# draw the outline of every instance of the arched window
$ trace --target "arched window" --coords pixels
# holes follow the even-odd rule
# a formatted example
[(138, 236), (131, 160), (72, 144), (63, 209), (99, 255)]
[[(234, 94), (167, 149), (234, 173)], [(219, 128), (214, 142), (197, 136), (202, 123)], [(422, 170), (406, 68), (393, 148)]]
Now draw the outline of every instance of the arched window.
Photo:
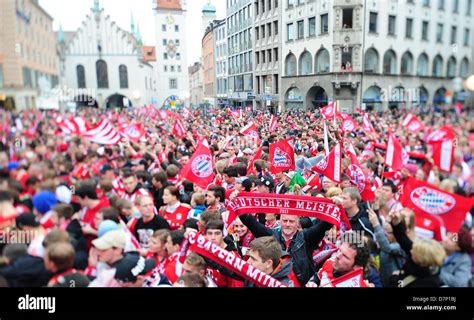
[(396, 74), (397, 68), (396, 54), (395, 53), (393, 50), (389, 50), (385, 53), (384, 58), (384, 73), (387, 74)]
[(364, 70), (367, 73), (379, 73), (379, 55), (378, 53), (375, 49), (372, 48), (368, 49), (365, 55), (365, 59)]
[(419, 56), (417, 63), (417, 75), (420, 76), (428, 76), (429, 72), (428, 67), (429, 69), (429, 60), (427, 54), (423, 53)]
[(319, 50), (316, 56), (316, 73), (325, 73), (330, 72), (330, 56), (328, 50), (324, 49), (320, 49), (322, 50)]
[(456, 58), (454, 57), (450, 57), (449, 61), (448, 59), (447, 72), (447, 76), (448, 78), (452, 78), (456, 77), (456, 73), (457, 65)]
[(288, 54), (285, 60), (285, 72), (286, 76), (295, 76), (297, 75), (296, 64), (296, 58), (294, 54), (290, 53), (291, 54)]
[(413, 55), (408, 51), (404, 53), (403, 57), (402, 55), (401, 66), (401, 74), (404, 75), (410, 75), (412, 74), (413, 66)]
[(125, 65), (121, 65), (119, 66), (119, 70), (120, 88), (123, 89), (128, 89), (128, 71), (126, 66)]
[(103, 60), (98, 60), (96, 63), (96, 70), (97, 78), (98, 88), (109, 88), (108, 75), (107, 63)]
[(304, 51), (301, 55), (299, 61), (299, 75), (307, 75), (311, 74), (313, 69), (312, 64), (312, 58), (311, 54), (307, 51)]
[(460, 72), (460, 76), (463, 78), (467, 78), (468, 77), (469, 69), (469, 60), (466, 58), (464, 58), (461, 62)]
[(439, 55), (438, 55), (434, 58), (433, 63), (433, 71), (432, 73), (433, 77), (442, 77), (443, 71), (443, 60), (441, 56)]
[(76, 69), (77, 77), (78, 88), (86, 88), (85, 70), (83, 65), (77, 65)]

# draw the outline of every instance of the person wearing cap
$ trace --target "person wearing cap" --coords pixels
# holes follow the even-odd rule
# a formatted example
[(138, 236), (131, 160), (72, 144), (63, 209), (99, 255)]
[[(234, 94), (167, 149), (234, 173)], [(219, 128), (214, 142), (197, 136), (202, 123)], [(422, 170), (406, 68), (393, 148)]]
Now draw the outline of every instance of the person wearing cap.
[(244, 157), (248, 160), (249, 164), (251, 162), (253, 158), (253, 154), (254, 154), (252, 150), (253, 149), (247, 148), (246, 147), (243, 151)]
[(115, 267), (116, 269), (115, 278), (121, 287), (146, 287), (150, 288), (155, 287), (170, 287), (171, 284), (164, 274), (154, 273), (156, 263), (154, 259), (146, 259), (137, 255), (130, 254), (118, 262)]
[(53, 224), (51, 220), (51, 208), (56, 205), (58, 201), (55, 194), (50, 191), (43, 191), (34, 195), (32, 199), (33, 204), (34, 208), (34, 212), (38, 217), (40, 219), (40, 223), (46, 228), (52, 228)]
[(92, 241), (93, 248), (91, 250), (89, 254), (89, 269), (96, 269), (97, 278), (91, 282), (90, 287), (117, 287), (119, 286), (118, 282), (114, 279), (116, 269), (116, 265), (124, 258), (124, 251), (126, 244), (126, 236), (124, 230), (116, 230), (108, 232), (103, 236)]
[(272, 177), (270, 176), (264, 176), (257, 180), (258, 192), (260, 193), (264, 193), (268, 194), (269, 193), (273, 193), (274, 187), (274, 181)]

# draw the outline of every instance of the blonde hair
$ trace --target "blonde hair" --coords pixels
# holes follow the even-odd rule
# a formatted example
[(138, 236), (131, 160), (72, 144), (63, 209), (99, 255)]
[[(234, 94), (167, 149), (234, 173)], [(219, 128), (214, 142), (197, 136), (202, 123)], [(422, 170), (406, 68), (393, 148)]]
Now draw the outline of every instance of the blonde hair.
[(332, 187), (330, 188), (329, 188), (326, 194), (327, 197), (330, 198), (335, 197), (333, 196), (338, 196), (342, 195), (342, 189), (338, 187)]
[(205, 203), (205, 195), (201, 193), (195, 193), (192, 195), (191, 202), (194, 202), (195, 205), (204, 205)]
[(216, 169), (217, 173), (222, 174), (223, 174), (225, 169), (227, 166), (227, 162), (224, 160), (220, 160), (216, 162)]
[(439, 188), (445, 191), (451, 192), (451, 193), (455, 192), (456, 188), (457, 188), (458, 184), (457, 182), (451, 179), (443, 179), (439, 185)]
[(414, 242), (412, 249), (412, 258), (414, 262), (418, 265), (422, 267), (431, 267), (435, 266), (439, 267), (443, 264), (446, 254), (444, 249), (440, 243), (434, 240), (430, 239), (419, 239)]

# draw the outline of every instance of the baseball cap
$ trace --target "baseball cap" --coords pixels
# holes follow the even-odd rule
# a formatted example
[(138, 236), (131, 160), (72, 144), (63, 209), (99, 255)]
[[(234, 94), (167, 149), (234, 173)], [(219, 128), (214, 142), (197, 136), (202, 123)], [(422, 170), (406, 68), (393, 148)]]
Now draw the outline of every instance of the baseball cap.
[(57, 204), (58, 201), (56, 197), (55, 193), (48, 191), (43, 191), (36, 194), (32, 197), (32, 201), (34, 206), (39, 213), (44, 214), (51, 210), (52, 207)]
[(272, 177), (268, 176), (264, 176), (257, 180), (257, 186), (264, 185), (272, 189), (274, 188), (274, 181)]
[(99, 225), (98, 232), (98, 236), (99, 238), (103, 236), (107, 233), (111, 231), (114, 231), (119, 229), (117, 223), (111, 220), (105, 220)]
[(293, 179), (294, 175), (295, 177), (295, 173), (294, 171), (290, 171), (292, 172), (285, 173), (285, 176), (289, 178), (290, 180)]
[(71, 203), (72, 197), (72, 192), (69, 187), (68, 187), (64, 185), (61, 185), (56, 188), (55, 193), (57, 200), (62, 203), (69, 204)]
[(77, 288), (83, 288), (88, 287), (88, 286), (90, 282), (88, 278), (84, 275), (80, 273), (77, 272), (69, 274), (59, 277), (57, 283), (52, 287), (64, 288), (68, 288), (72, 287)]
[(156, 265), (155, 259), (146, 259), (138, 255), (134, 254), (127, 255), (115, 265), (116, 271), (115, 275), (115, 279), (122, 282), (135, 282), (139, 275), (145, 275), (154, 269)]
[(230, 154), (226, 152), (222, 153), (219, 157), (219, 159), (226, 159), (230, 158)]
[(36, 227), (40, 225), (40, 223), (36, 216), (32, 213), (24, 213), (16, 217), (16, 225), (18, 228), (29, 227)]
[(123, 230), (116, 230), (105, 233), (102, 237), (101, 237), (92, 241), (93, 246), (100, 250), (105, 250), (113, 248), (125, 248), (126, 242), (126, 238), (125, 234)]
[(17, 169), (19, 169), (20, 165), (19, 166), (19, 162), (15, 161), (11, 161), (10, 163), (9, 161), (7, 168), (9, 171)]
[(243, 151), (244, 154), (248, 155), (252, 155), (253, 153), (253, 151), (249, 148), (245, 148)]

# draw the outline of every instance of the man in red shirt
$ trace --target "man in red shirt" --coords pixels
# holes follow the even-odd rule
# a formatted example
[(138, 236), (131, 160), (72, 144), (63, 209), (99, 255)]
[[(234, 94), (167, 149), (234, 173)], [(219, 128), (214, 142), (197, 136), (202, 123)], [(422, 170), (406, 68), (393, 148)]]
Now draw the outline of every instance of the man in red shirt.
[(148, 190), (142, 187), (142, 186), (138, 181), (136, 174), (130, 171), (125, 171), (122, 176), (122, 180), (124, 187), (125, 191), (123, 194), (122, 198), (126, 199), (135, 204), (139, 196), (151, 196)]
[(100, 209), (111, 206), (107, 198), (99, 199), (96, 190), (96, 184), (93, 180), (89, 180), (81, 183), (77, 189), (75, 194), (77, 201), (80, 205), (82, 209), (80, 217), (83, 232), (86, 236), (88, 247), (89, 250), (92, 245), (92, 241), (97, 235), (98, 226), (95, 225), (95, 218)]

